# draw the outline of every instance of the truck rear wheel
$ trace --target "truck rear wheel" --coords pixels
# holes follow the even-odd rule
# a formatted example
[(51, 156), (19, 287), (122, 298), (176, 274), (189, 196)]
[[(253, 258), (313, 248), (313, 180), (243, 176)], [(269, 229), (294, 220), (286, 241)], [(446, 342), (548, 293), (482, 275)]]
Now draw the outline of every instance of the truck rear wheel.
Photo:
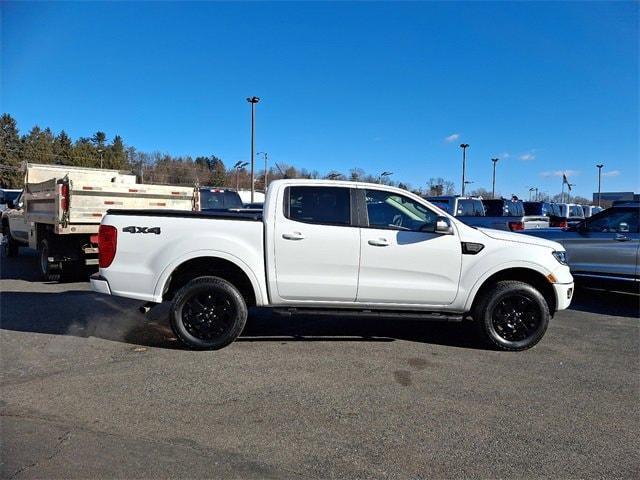
[(511, 351), (519, 351), (529, 349), (538, 343), (544, 335), (547, 329), (550, 317), (549, 308), (546, 301), (540, 292), (530, 285), (519, 281), (500, 281), (492, 288), (486, 292), (486, 296), (480, 300), (473, 315), (487, 340), (495, 347), (502, 350)]
[(194, 349), (209, 349), (214, 350), (222, 348), (233, 342), (241, 333), (246, 323), (248, 311), (245, 300), (239, 291), (230, 282), (217, 277), (205, 276), (193, 279), (179, 290), (172, 301), (170, 309), (170, 322), (175, 335), (187, 346)]
[(50, 245), (48, 239), (42, 239), (39, 244), (38, 249), (38, 255), (40, 271), (42, 278), (46, 281), (59, 281), (61, 278), (61, 272), (59, 269), (55, 269), (48, 260), (51, 255)]

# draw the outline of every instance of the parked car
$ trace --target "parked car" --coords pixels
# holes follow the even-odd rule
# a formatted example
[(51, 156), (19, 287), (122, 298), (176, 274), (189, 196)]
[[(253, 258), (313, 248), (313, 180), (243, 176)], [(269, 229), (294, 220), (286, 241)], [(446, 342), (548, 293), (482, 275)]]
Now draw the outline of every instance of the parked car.
[(548, 220), (548, 225), (541, 225), (536, 228), (557, 227), (567, 227), (567, 219), (561, 216), (561, 212), (558, 204), (549, 202), (533, 201), (527, 201), (523, 203), (525, 215), (527, 217), (546, 217)]
[(583, 210), (584, 216), (586, 218), (588, 218), (597, 213), (598, 213), (603, 210), (601, 207), (590, 205), (581, 205)]
[(200, 187), (199, 190), (199, 202), (198, 200), (199, 209), (203, 211), (212, 210), (217, 210), (240, 209), (244, 206), (240, 196), (236, 190), (219, 187)]
[(13, 207), (4, 211), (1, 218), (5, 253), (8, 257), (18, 255), (20, 246), (37, 249), (39, 256), (38, 266), (44, 279), (53, 281), (65, 277), (74, 277), (83, 271), (85, 266), (98, 264), (98, 247), (97, 243), (99, 224), (105, 212), (110, 208), (146, 209), (157, 208), (193, 210), (195, 198), (194, 187), (180, 187), (164, 185), (137, 184), (135, 175), (126, 174), (116, 170), (54, 165), (26, 164), (24, 190), (16, 200)]
[(20, 189), (0, 189), (0, 213), (8, 208), (14, 208), (10, 205), (12, 205), (20, 195), (21, 191)]
[(523, 202), (520, 200), (501, 198), (503, 199), (489, 199), (483, 200), (487, 218), (482, 226), (499, 229), (513, 231), (527, 230), (534, 228), (546, 228), (550, 225), (547, 217), (543, 215), (526, 215), (524, 209)]
[(585, 217), (584, 212), (582, 206), (578, 204), (564, 203), (559, 203), (560, 213), (562, 218), (566, 219), (567, 226), (574, 226), (581, 222)]
[(429, 197), (423, 197), (428, 201), (437, 206), (451, 215), (458, 217), (472, 217), (485, 216), (485, 210), (481, 199), (479, 198), (455, 196), (433, 196)]
[(498, 349), (523, 351), (541, 340), (553, 312), (569, 307), (574, 285), (559, 243), (509, 232), (471, 228), (414, 194), (401, 189), (377, 184), (321, 180), (278, 180), (270, 185), (262, 213), (229, 212), (109, 211), (100, 228), (100, 272), (91, 277), (92, 288), (99, 293), (128, 297), (156, 304), (171, 300), (170, 322), (177, 337), (188, 346), (199, 349), (217, 349), (230, 344), (245, 326), (248, 306), (268, 307), (284, 312), (348, 313), (371, 316), (390, 315), (400, 317), (461, 321), (470, 315), (480, 324), (487, 339)]
[(576, 279), (586, 283), (610, 284), (614, 283), (619, 287), (625, 287), (637, 292), (640, 282), (640, 236), (638, 228), (640, 213), (640, 204), (636, 202), (612, 207), (596, 214), (574, 226), (566, 229), (552, 229), (527, 232), (535, 236), (559, 242), (566, 248), (568, 262), (572, 272)]

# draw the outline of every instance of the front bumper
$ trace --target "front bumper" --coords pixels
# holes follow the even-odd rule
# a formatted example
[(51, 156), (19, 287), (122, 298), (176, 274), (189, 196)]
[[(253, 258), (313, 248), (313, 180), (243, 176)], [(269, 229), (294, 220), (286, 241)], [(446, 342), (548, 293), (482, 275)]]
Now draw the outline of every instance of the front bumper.
[(573, 296), (574, 290), (574, 283), (573, 282), (569, 283), (557, 283), (553, 284), (553, 286), (556, 298), (556, 311), (567, 309), (571, 302)]
[(90, 276), (90, 280), (91, 286), (93, 291), (104, 294), (108, 295), (112, 295), (112, 293), (108, 281), (97, 273)]

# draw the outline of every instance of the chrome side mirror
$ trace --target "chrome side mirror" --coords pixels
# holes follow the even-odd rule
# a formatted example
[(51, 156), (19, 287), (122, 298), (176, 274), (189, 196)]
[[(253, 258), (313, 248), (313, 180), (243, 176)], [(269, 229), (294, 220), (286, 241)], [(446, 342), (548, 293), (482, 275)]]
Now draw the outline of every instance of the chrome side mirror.
[(439, 216), (436, 221), (435, 233), (446, 235), (453, 235), (453, 227), (449, 218), (443, 216)]

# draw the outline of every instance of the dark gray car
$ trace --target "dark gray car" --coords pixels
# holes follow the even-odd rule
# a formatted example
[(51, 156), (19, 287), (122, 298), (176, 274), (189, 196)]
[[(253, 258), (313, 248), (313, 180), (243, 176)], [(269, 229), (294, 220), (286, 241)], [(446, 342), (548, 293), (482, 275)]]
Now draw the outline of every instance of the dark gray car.
[(640, 286), (640, 235), (639, 230), (640, 204), (634, 203), (611, 207), (584, 220), (577, 225), (566, 229), (544, 229), (525, 232), (528, 234), (559, 242), (565, 247), (571, 272), (577, 280), (615, 282), (622, 286), (630, 287), (635, 292)]

